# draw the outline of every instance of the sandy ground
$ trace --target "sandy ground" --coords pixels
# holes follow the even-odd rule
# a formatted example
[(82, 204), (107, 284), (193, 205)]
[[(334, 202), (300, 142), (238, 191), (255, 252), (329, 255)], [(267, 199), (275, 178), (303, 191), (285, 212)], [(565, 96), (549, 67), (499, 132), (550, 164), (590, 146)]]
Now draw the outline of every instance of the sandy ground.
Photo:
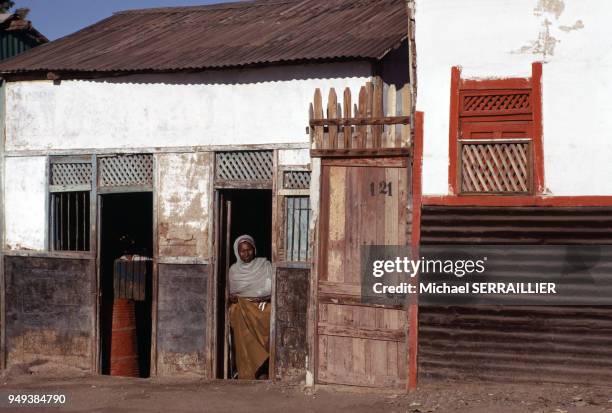
[[(287, 412), (342, 412), (359, 413), (366, 412), (439, 413), (462, 412), (495, 413), (508, 412), (551, 413), (612, 412), (612, 387), (594, 387), (559, 385), (512, 385), (445, 382), (423, 383), (417, 391), (409, 394), (395, 394), (378, 391), (358, 391), (341, 388), (321, 387), (313, 394), (301, 386), (267, 382), (207, 381), (195, 378), (187, 379), (135, 379), (101, 376), (87, 376), (75, 378), (63, 378), (44, 376), (19, 375), (3, 377), (0, 386), (0, 412), (51, 412), (55, 411), (78, 412)], [(22, 406), (8, 405), (9, 394), (50, 394), (65, 394), (66, 402), (62, 407), (40, 406)]]

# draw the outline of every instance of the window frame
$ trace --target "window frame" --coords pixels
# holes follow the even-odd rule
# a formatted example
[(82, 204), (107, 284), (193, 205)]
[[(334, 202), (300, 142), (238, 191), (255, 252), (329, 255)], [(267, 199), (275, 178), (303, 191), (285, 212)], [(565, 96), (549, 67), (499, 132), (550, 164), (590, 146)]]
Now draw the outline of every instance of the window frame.
[[(46, 211), (46, 251), (54, 253), (83, 254), (89, 254), (93, 252), (93, 235), (95, 232), (95, 182), (96, 172), (95, 157), (91, 155), (80, 155), (58, 156), (53, 155), (48, 157), (47, 172)], [(82, 217), (84, 219), (83, 226), (86, 230), (85, 236), (87, 240), (85, 244), (88, 248), (82, 250), (76, 249), (57, 249), (55, 243), (55, 211), (53, 206), (54, 194), (72, 193), (83, 192), (88, 193), (88, 209)], [(64, 183), (58, 184), (54, 181), (53, 169), (55, 164), (86, 164), (90, 165), (89, 183), (68, 184)]]
[[(279, 241), (277, 249), (279, 260), (281, 263), (301, 265), (310, 265), (312, 261), (312, 256), (310, 222), (312, 215), (310, 186), (306, 189), (285, 189), (284, 184), (284, 177), (286, 172), (307, 172), (311, 173), (310, 167), (306, 165), (292, 165), (290, 166), (279, 166), (277, 178), (278, 214), (282, 225), (277, 233), (279, 236)], [(286, 247), (287, 243), (287, 230), (288, 220), (286, 215), (287, 205), (287, 198), (307, 197), (309, 207), (307, 231), (307, 260), (300, 261), (288, 260)]]
[[(542, 92), (541, 88), (542, 66), (541, 62), (533, 62), (532, 67), (532, 76), (528, 78), (515, 78), (476, 80), (461, 79), (461, 69), (458, 65), (451, 69), (450, 100), (448, 185), (451, 196), (475, 196), (479, 197), (494, 196), (530, 196), (539, 195), (545, 193), (544, 178), (544, 162), (542, 138)], [(471, 122), (496, 123), (504, 123), (508, 125), (528, 122), (528, 137), (530, 145), (529, 164), (529, 191), (513, 192), (466, 192), (462, 190), (462, 161), (461, 156), (462, 142), (474, 141), (461, 135), (466, 120)], [(467, 90), (472, 94), (500, 93), (521, 91), (529, 93), (531, 106), (530, 110), (506, 110), (495, 114), (473, 113), (468, 116), (462, 113), (461, 98)], [(493, 137), (486, 140), (491, 142), (500, 141), (500, 137)]]

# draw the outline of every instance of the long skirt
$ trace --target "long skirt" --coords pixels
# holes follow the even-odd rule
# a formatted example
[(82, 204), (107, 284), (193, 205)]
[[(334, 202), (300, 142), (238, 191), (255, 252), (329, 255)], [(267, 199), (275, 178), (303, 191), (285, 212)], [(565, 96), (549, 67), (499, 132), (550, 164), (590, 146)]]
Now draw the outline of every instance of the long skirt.
[(233, 335), (235, 347), (236, 364), (239, 379), (256, 379), (255, 375), (257, 371), (269, 357), (269, 345), (271, 304), (267, 302), (263, 311), (258, 308), (258, 304), (242, 298), (238, 298), (238, 302), (231, 305), (229, 310), (230, 324), (233, 331)]

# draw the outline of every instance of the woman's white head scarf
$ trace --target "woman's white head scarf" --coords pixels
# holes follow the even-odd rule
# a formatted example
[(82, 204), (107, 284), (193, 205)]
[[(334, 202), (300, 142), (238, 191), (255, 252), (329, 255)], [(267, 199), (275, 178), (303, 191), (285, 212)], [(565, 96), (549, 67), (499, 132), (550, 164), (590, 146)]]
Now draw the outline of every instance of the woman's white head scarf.
[(233, 245), (234, 253), (238, 261), (230, 267), (229, 273), (230, 293), (245, 297), (261, 297), (270, 296), (271, 292), (272, 274), (272, 269), (271, 264), (266, 258), (260, 257), (256, 257), (248, 263), (243, 262), (238, 253), (238, 247), (240, 243), (245, 242), (249, 243), (254, 249), (256, 254), (256, 247), (254, 239), (248, 235), (242, 235), (236, 239)]

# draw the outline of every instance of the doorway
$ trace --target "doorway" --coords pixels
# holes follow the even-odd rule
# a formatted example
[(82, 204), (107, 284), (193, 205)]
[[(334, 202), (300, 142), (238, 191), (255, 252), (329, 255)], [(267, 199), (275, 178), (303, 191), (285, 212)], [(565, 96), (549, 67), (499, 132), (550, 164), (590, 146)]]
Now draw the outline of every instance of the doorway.
[(100, 287), (99, 329), (100, 333), (100, 374), (124, 375), (122, 368), (116, 368), (116, 362), (131, 363), (130, 372), (125, 375), (149, 377), (150, 371), (152, 318), (152, 263), (153, 241), (153, 197), (151, 192), (139, 192), (101, 195), (99, 200), (100, 210), (99, 216), (100, 240), (99, 265)]
[(258, 257), (265, 257), (271, 261), (272, 243), (272, 191), (268, 189), (224, 189), (217, 191), (218, 208), (217, 215), (217, 261), (216, 311), (217, 315), (216, 332), (216, 377), (225, 379), (235, 377), (235, 358), (232, 350), (229, 323), (227, 315), (229, 290), (227, 280), (229, 267), (237, 261), (233, 251), (234, 240), (239, 236), (245, 234), (251, 235), (255, 239)]

